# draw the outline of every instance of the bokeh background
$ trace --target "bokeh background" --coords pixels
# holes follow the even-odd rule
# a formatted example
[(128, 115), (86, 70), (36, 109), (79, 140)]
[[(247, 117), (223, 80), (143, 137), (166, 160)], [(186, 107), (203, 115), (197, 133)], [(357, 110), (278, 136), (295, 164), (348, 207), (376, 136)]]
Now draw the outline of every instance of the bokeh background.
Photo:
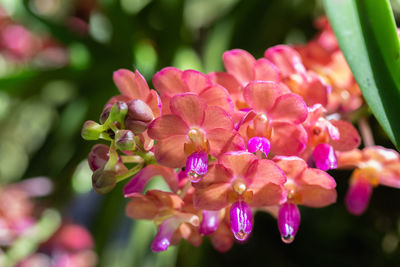
[[(223, 70), (221, 55), (226, 50), (236, 48), (244, 49), (260, 58), (267, 47), (282, 43), (304, 43), (317, 33), (312, 22), (324, 13), (321, 3), (316, 0), (271, 0), (265, 1), (207, 0), (0, 0), (0, 182), (2, 186), (33, 177), (47, 177), (54, 183), (52, 194), (35, 199), (38, 206), (54, 208), (64, 220), (80, 224), (88, 229), (93, 236), (99, 266), (285, 266), (400, 266), (400, 192), (395, 189), (380, 187), (375, 190), (369, 209), (360, 217), (350, 215), (344, 207), (343, 200), (349, 177), (349, 172), (332, 172), (338, 183), (338, 203), (323, 209), (301, 208), (302, 222), (294, 244), (287, 245), (281, 242), (275, 220), (268, 214), (258, 213), (255, 217), (255, 228), (249, 241), (244, 244), (235, 244), (231, 251), (224, 254), (215, 252), (206, 237), (201, 247), (195, 248), (183, 241), (179, 245), (159, 254), (151, 252), (150, 245), (157, 228), (150, 222), (132, 221), (124, 215), (125, 200), (121, 192), (122, 184), (105, 196), (97, 195), (91, 188), (91, 172), (85, 159), (93, 143), (81, 139), (80, 130), (84, 120), (97, 120), (107, 99), (118, 93), (112, 81), (112, 73), (119, 68), (139, 69), (151, 85), (152, 74), (164, 67), (173, 66), (184, 69), (192, 68), (204, 72)], [(372, 117), (370, 121), (378, 144), (393, 147)], [(400, 1), (392, 1), (395, 14), (399, 19)]]

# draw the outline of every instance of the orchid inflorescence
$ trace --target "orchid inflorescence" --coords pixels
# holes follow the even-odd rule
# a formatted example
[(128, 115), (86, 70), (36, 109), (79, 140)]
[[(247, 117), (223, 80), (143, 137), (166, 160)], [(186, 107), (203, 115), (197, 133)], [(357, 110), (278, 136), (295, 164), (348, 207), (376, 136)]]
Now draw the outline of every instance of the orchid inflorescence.
[[(318, 208), (335, 203), (337, 197), (335, 179), (326, 172), (336, 168), (356, 168), (351, 178), (351, 184), (345, 202), (350, 212), (359, 216), (366, 208), (373, 188), (379, 184), (400, 188), (400, 155), (393, 150), (367, 144), (363, 150), (358, 150), (362, 138), (349, 120), (364, 104), (360, 90), (338, 46), (333, 33), (325, 18), (316, 22), (323, 31), (314, 39), (304, 46), (277, 45), (266, 50), (264, 57), (257, 59), (244, 50), (236, 49), (224, 52), (223, 59), (226, 71), (204, 74), (194, 70), (182, 70), (172, 67), (165, 68), (155, 74), (152, 81), (156, 90), (150, 89), (146, 81), (139, 72), (121, 69), (114, 72), (113, 79), (121, 94), (110, 99), (100, 116), (100, 123), (87, 120), (81, 132), (85, 140), (108, 140), (112, 145), (96, 144), (89, 153), (89, 164), (94, 173), (92, 177), (93, 189), (99, 193), (106, 193), (112, 190), (118, 182), (133, 177), (124, 187), (123, 195), (130, 199), (125, 212), (130, 218), (152, 220), (159, 227), (151, 247), (153, 251), (160, 252), (184, 239), (196, 246), (200, 245), (203, 236), (208, 236), (216, 250), (227, 251), (235, 240), (244, 241), (249, 237), (253, 226), (253, 212), (268, 211), (277, 218), (278, 227), (283, 241), (288, 244), (293, 241), (300, 224), (299, 205)], [(169, 187), (169, 191), (153, 190), (142, 193), (149, 180), (160, 175)]]

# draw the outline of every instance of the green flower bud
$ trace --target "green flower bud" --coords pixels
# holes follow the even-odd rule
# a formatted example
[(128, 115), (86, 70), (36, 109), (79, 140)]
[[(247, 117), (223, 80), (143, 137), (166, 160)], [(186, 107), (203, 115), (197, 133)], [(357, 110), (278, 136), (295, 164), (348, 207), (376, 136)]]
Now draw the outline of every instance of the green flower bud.
[(101, 194), (105, 194), (109, 192), (115, 187), (116, 183), (116, 174), (112, 171), (106, 171), (101, 168), (100, 168), (93, 173), (92, 178), (92, 184), (93, 188), (97, 193)]
[(120, 101), (116, 101), (118, 102), (114, 103), (110, 111), (109, 115), (112, 122), (117, 122), (121, 123), (124, 122), (125, 117), (128, 111), (128, 105), (124, 102)]
[(81, 135), (83, 139), (88, 140), (95, 140), (99, 139), (100, 135), (103, 131), (103, 126), (93, 121), (90, 120), (85, 122), (82, 128)]
[(119, 150), (124, 151), (134, 150), (136, 145), (135, 142), (135, 137), (133, 133), (129, 130), (119, 130), (115, 135), (116, 146)]
[(134, 99), (128, 103), (128, 112), (125, 119), (125, 128), (130, 130), (135, 134), (139, 134), (145, 131), (154, 118), (153, 112), (150, 108), (146, 103), (139, 99)]

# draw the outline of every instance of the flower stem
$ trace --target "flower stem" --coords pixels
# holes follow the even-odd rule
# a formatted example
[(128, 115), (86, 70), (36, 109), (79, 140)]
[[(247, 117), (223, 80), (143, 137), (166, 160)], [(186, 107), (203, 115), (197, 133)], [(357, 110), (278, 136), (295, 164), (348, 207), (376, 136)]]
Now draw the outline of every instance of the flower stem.
[(182, 200), (184, 198), (188, 191), (191, 186), (191, 182), (189, 179), (184, 186), (179, 194), (179, 196)]
[(371, 128), (368, 121), (366, 117), (361, 117), (358, 122), (358, 126), (360, 130), (363, 142), (365, 147), (367, 147), (374, 146), (375, 144)]
[(135, 175), (136, 174), (144, 167), (144, 163), (141, 163), (130, 169), (126, 172), (116, 177), (116, 181), (117, 183)]

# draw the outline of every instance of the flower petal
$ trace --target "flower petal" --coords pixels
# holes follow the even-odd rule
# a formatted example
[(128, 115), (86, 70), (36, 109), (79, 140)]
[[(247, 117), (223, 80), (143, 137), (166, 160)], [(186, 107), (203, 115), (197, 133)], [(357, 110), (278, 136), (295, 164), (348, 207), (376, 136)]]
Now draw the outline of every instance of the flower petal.
[(222, 155), (218, 160), (219, 164), (221, 164), (226, 168), (233, 172), (233, 176), (240, 177), (245, 177), (246, 174), (250, 166), (253, 162), (257, 160), (256, 156), (253, 154), (248, 152), (242, 151), (237, 151), (233, 152), (229, 152)]
[(128, 196), (132, 199), (131, 200), (126, 206), (125, 211), (126, 215), (134, 219), (138, 220), (142, 219), (151, 220), (158, 214), (158, 210), (159, 208), (154, 201), (148, 197), (142, 194), (138, 193), (133, 193)]
[(196, 189), (201, 188), (206, 188), (212, 184), (229, 183), (231, 179), (231, 173), (224, 167), (220, 164), (214, 164), (209, 167), (208, 171), (201, 181), (198, 183), (193, 185)]
[(268, 112), (268, 117), (275, 120), (292, 122), (298, 124), (304, 121), (307, 117), (308, 112), (307, 107), (303, 99), (299, 96), (295, 94), (286, 94), (277, 98), (274, 105)]
[(232, 74), (241, 84), (246, 85), (250, 81), (254, 79), (254, 71), (253, 67), (256, 61), (253, 56), (246, 51), (239, 49), (233, 49), (235, 50), (226, 51), (223, 55), (223, 59), (225, 67), (228, 73)]
[(184, 143), (188, 141), (187, 136), (183, 135), (175, 135), (163, 139), (157, 142), (154, 147), (155, 148), (154, 152), (157, 162), (162, 165), (172, 168), (180, 168), (185, 166), (187, 157), (184, 152)]
[(188, 125), (178, 116), (173, 114), (164, 115), (156, 119), (149, 125), (148, 129), (148, 133), (149, 137), (154, 138), (152, 139), (158, 140), (177, 135), (185, 135), (188, 133), (189, 129)]
[(357, 131), (352, 124), (346, 121), (338, 120), (330, 120), (330, 121), (339, 131), (340, 135), (340, 139), (338, 140), (331, 140), (330, 143), (335, 149), (336, 150), (343, 151), (347, 151), (356, 148), (360, 145), (361, 141), (361, 138)]
[(182, 78), (182, 71), (176, 68), (172, 67), (166, 67), (154, 75), (152, 82), (154, 86), (161, 95), (171, 96), (178, 93), (183, 93), (188, 91), (187, 85), (184, 82)]
[(168, 218), (161, 224), (157, 234), (152, 243), (151, 247), (154, 252), (159, 252), (164, 251), (168, 248), (171, 243), (171, 240), (174, 233), (182, 223), (190, 223), (194, 221), (199, 221), (199, 219), (196, 215), (183, 213), (181, 214), (172, 216)]
[(146, 101), (146, 102), (151, 109), (153, 113), (155, 118), (159, 117), (161, 115), (162, 111), (162, 102), (160, 97), (156, 91), (154, 90), (150, 90), (150, 92)]
[(273, 63), (277, 66), (283, 78), (286, 78), (295, 73), (303, 74), (306, 72), (300, 56), (297, 51), (290, 47), (286, 45), (277, 45), (266, 50), (264, 56)]
[(320, 77), (320, 76), (315, 73), (313, 73), (309, 75), (309, 82), (308, 80), (307, 85), (304, 89), (303, 95), (305, 100), (307, 103), (307, 105), (321, 104), (322, 106), (326, 106), (328, 103), (328, 99), (330, 91), (330, 87), (324, 83)]
[(123, 192), (125, 197), (129, 197), (133, 193), (142, 192), (145, 187), (150, 180), (151, 179), (156, 176), (162, 176), (165, 181), (169, 186), (172, 191), (175, 192), (178, 190), (178, 179), (176, 174), (173, 169), (169, 168), (159, 165), (149, 165), (144, 168), (124, 186)]
[[(190, 93), (183, 94), (178, 94), (171, 98), (170, 107), (171, 112), (175, 114), (180, 116), (189, 126), (200, 126), (204, 119), (204, 115), (207, 104), (197, 95)], [(171, 123), (170, 127), (173, 125)]]
[(256, 111), (266, 111), (270, 109), (274, 104), (276, 100), (282, 93), (279, 85), (273, 82), (269, 81), (256, 81), (248, 84), (244, 89), (243, 96), (246, 102)]
[(149, 88), (146, 81), (142, 75), (137, 71), (134, 74), (132, 71), (125, 69), (120, 69), (114, 72), (113, 77), (114, 82), (118, 88), (122, 95), (127, 96), (132, 99), (138, 99), (145, 100), (146, 97), (149, 91)]
[(210, 146), (210, 154), (215, 157), (218, 157), (220, 154), (231, 151), (238, 151), (245, 150), (246, 148), (244, 140), (241, 135), (232, 130), (229, 130), (221, 128), (210, 130), (207, 133), (207, 138), (209, 142)]
[(284, 173), (277, 164), (270, 160), (263, 159), (263, 160), (254, 161), (251, 165), (248, 171), (245, 176), (249, 184), (248, 185), (249, 190), (253, 191), (253, 197), (252, 202), (249, 204), (254, 207), (260, 207), (264, 206), (277, 205), (285, 201), (286, 201), (286, 192), (283, 186), (286, 181), (286, 177)]
[(206, 131), (206, 132), (217, 128), (221, 128), (229, 130), (233, 129), (233, 123), (231, 118), (229, 114), (223, 109), (219, 107), (215, 106), (210, 106), (206, 108), (204, 120), (202, 125), (202, 129)]
[(298, 182), (300, 182), (308, 185), (312, 185), (319, 186), (326, 189), (333, 189), (336, 187), (336, 183), (333, 177), (332, 177), (327, 173), (324, 171), (318, 169), (312, 168), (306, 168), (302, 173), (298, 180)]
[(286, 175), (288, 177), (292, 179), (295, 179), (308, 167), (306, 162), (302, 159), (298, 157), (293, 156), (289, 157), (282, 156), (278, 156), (273, 158), (273, 161), (277, 163), (278, 165)]
[(280, 76), (279, 71), (275, 65), (267, 59), (265, 58), (260, 58), (262, 59), (258, 59), (254, 65), (255, 79), (256, 80), (267, 81), (271, 81), (279, 83), (280, 81)]
[(306, 185), (298, 187), (296, 193), (300, 196), (301, 202), (300, 204), (305, 206), (317, 208), (327, 206), (336, 202), (337, 194), (336, 190), (334, 189), (325, 189), (319, 186), (313, 185)]
[(182, 73), (182, 79), (187, 85), (188, 89), (192, 92), (199, 94), (200, 92), (206, 88), (211, 86), (212, 84), (211, 80), (205, 75), (203, 73), (193, 70), (187, 70)]
[[(233, 187), (228, 183), (215, 183), (203, 188), (199, 188), (195, 190), (193, 197), (193, 203), (196, 209), (211, 210), (219, 210), (228, 206), (229, 205), (228, 198), (228, 192)], [(205, 180), (205, 177), (202, 179)]]
[(234, 105), (230, 96), (228, 92), (224, 87), (218, 85), (214, 85), (210, 87), (209, 87), (202, 91), (199, 95), (209, 106), (218, 106), (228, 111), (233, 111)]
[(241, 92), (240, 87), (241, 89), (241, 86), (234, 76), (228, 73), (224, 72), (213, 72), (208, 74), (208, 75), (212, 81), (224, 87), (231, 94), (237, 94)]
[(218, 251), (222, 253), (226, 252), (232, 247), (234, 243), (234, 239), (232, 233), (230, 229), (226, 223), (221, 223), (219, 227), (216, 232), (215, 232), (209, 236), (212, 244), (214, 248)]
[(271, 144), (271, 152), (277, 155), (288, 156), (294, 156), (298, 155), (303, 152), (306, 147), (307, 139), (307, 134), (303, 126), (290, 123), (286, 122), (271, 122), (272, 132), (270, 140)]

